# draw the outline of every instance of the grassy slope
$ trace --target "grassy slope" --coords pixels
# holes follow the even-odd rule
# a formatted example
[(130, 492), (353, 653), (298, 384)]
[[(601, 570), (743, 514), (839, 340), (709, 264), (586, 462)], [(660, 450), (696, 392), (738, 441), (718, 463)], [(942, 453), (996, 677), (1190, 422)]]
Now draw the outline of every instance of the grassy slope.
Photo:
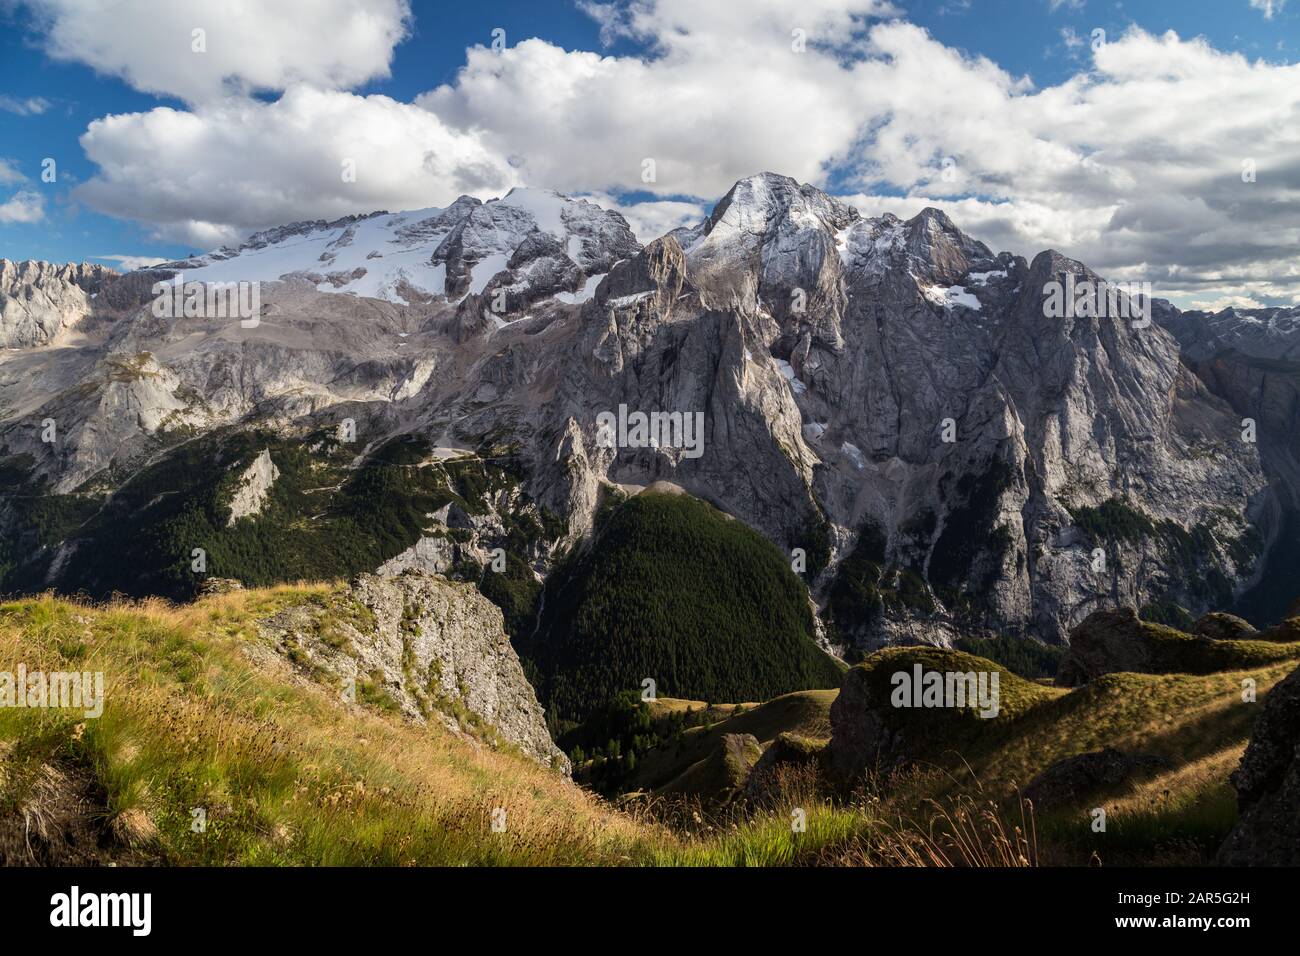
[[(1096, 797), (1111, 815), (1107, 834), (1092, 834), (1084, 805), (1038, 823), (1046, 860), (1082, 863), (1095, 851), (1105, 863), (1203, 860), (1231, 824), (1234, 811), (1226, 783), (1260, 706), (1240, 702), (1241, 677), (1255, 678), (1261, 696), (1293, 666), (1288, 663), (1213, 675), (1110, 675), (1072, 692), (1016, 681), (1003, 684), (1005, 722), (968, 736), (947, 714), (927, 727), (929, 711), (907, 714), (930, 745), (924, 763), (938, 767), (908, 779), (892, 798), (837, 802), (810, 790), (788, 798), (807, 813), (807, 832), (794, 834), (783, 811), (675, 832), (609, 805), (516, 754), (452, 736), (438, 725), (412, 725), (375, 708), (343, 704), (336, 688), (316, 683), (275, 654), (258, 636), (254, 622), (291, 602), (320, 601), (330, 586), (286, 586), (208, 598), (182, 609), (155, 602), (92, 608), (46, 597), (0, 604), (0, 670), (104, 670), (109, 691), (105, 714), (96, 721), (58, 710), (0, 709), (0, 853), (24, 853), (25, 833), (61, 825), (46, 786), (51, 778), (92, 780), (84, 790), (101, 803), (80, 814), (96, 838), (76, 861), (223, 864), (648, 863), (702, 865), (882, 862), (903, 820), (927, 829), (927, 799), (976, 790), (999, 802), (1055, 759), (1109, 745), (1164, 754), (1179, 766), (1132, 789)], [(831, 691), (794, 693), (686, 734), (704, 752), (725, 732), (748, 733), (767, 741), (784, 729), (824, 738)], [(899, 648), (872, 659), (885, 672), (921, 654), (942, 665), (949, 656), (930, 648)], [(500, 805), (509, 811), (507, 832), (490, 832), (490, 811)], [(191, 810), (207, 808), (207, 832), (191, 832)]]
[[(84, 721), (80, 711), (0, 709), (0, 851), (14, 851), (13, 828), (52, 816), (40, 784), (49, 777), (91, 777), (103, 805), (90, 810), (108, 832), (107, 849), (89, 859), (186, 864), (327, 864), (582, 863), (644, 856), (658, 832), (615, 813), (571, 783), (511, 752), (496, 752), (453, 736), (439, 727), (412, 724), (341, 700), (338, 689), (313, 683), (261, 643), (253, 621), (290, 602), (308, 600), (326, 588), (291, 586), (213, 597), (179, 609), (158, 602), (94, 609), (44, 597), (0, 605), (0, 669), (105, 671), (107, 702), (102, 719)], [(490, 832), (492, 808), (507, 808), (507, 832)], [(207, 808), (207, 832), (191, 832), (191, 809)]]
[[(921, 805), (930, 800), (952, 801), (972, 793), (1015, 814), (1019, 790), (1057, 760), (1111, 746), (1124, 751), (1154, 753), (1172, 761), (1173, 769), (1079, 799), (1040, 817), (1035, 826), (1055, 862), (1085, 863), (1094, 852), (1105, 862), (1199, 862), (1208, 858), (1236, 819), (1235, 794), (1227, 779), (1245, 747), (1267, 690), (1294, 668), (1299, 645), (1270, 645), (1273, 650), (1286, 650), (1287, 661), (1261, 660), (1253, 668), (1206, 674), (1108, 674), (1072, 691), (1026, 683), (1002, 672), (1002, 714), (990, 722), (945, 710), (887, 712), (885, 720), (912, 740), (921, 768), (893, 794), (894, 805)], [(888, 675), (919, 660), (928, 668), (963, 671), (981, 668), (978, 658), (926, 648), (895, 648), (873, 656), (860, 667), (877, 672), (880, 693), (888, 694)], [(1106, 833), (1093, 833), (1091, 811), (1100, 805), (1108, 814)], [(1244, 678), (1254, 679), (1259, 703), (1241, 700)]]
[(828, 739), (830, 734), (829, 709), (838, 692), (834, 690), (812, 690), (787, 694), (760, 705), (750, 705), (737, 713), (725, 713), (734, 705), (715, 708), (720, 720), (686, 730), (681, 741), (660, 746), (644, 754), (633, 779), (631, 789), (675, 791), (674, 783), (718, 752), (723, 734), (751, 734), (765, 746), (785, 730), (816, 739)]
[[(1193, 862), (1208, 858), (1236, 819), (1235, 794), (1227, 779), (1245, 747), (1261, 704), (1242, 701), (1242, 680), (1254, 679), (1259, 699), (1296, 665), (1291, 660), (1211, 674), (1112, 674), (1072, 691), (1025, 682), (1001, 672), (1002, 716), (990, 721), (944, 710), (887, 711), (888, 723), (912, 741), (920, 765), (884, 803), (851, 807), (814, 804), (832, 818), (824, 823), (829, 832), (841, 834), (817, 855), (821, 862), (879, 862), (877, 841), (891, 825), (929, 829), (931, 811), (973, 794), (1000, 807), (1004, 816), (1018, 814), (1018, 791), (1056, 760), (1108, 746), (1129, 752), (1154, 753), (1170, 760), (1171, 769), (1079, 800), (1040, 816), (1036, 824), (1048, 862), (1085, 863), (1094, 852), (1107, 863)], [(663, 746), (642, 757), (636, 784), (668, 795), (708, 776), (698, 772), (718, 750), (723, 733), (754, 733), (765, 745), (783, 730), (817, 739), (829, 736), (828, 711), (835, 692), (793, 694), (688, 732), (680, 744)], [(916, 662), (940, 670), (990, 670), (990, 663), (961, 653), (910, 647), (882, 651), (860, 666), (879, 675), (879, 691), (888, 700), (889, 675)], [(1109, 816), (1106, 833), (1092, 832), (1090, 810), (1100, 804)], [(698, 846), (691, 852), (705, 857), (726, 847), (725, 839), (706, 850)], [(736, 833), (754, 835), (773, 822), (741, 826)]]

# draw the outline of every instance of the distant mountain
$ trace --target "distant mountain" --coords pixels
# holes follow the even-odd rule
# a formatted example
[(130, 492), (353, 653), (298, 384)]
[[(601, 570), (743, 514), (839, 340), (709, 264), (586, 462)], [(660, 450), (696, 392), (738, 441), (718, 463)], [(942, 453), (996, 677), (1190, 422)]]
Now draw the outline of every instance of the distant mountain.
[(464, 195), (446, 209), (433, 208), (394, 214), (380, 212), (333, 221), (300, 222), (254, 234), (237, 248), (225, 248), (196, 258), (167, 263), (157, 269), (180, 271), (190, 281), (272, 281), (288, 276), (304, 277), (322, 292), (338, 291), (403, 304), (427, 302), (436, 296), (454, 300), (485, 292), (498, 273), (507, 272), (515, 299), (555, 294), (574, 303), (589, 298), (596, 285), (587, 279), (602, 277), (617, 260), (636, 254), (639, 246), (624, 219), (585, 200), (571, 200), (551, 191), (520, 188), (487, 203)]
[(1268, 561), (1269, 575), (1240, 597), (1234, 610), (1255, 620), (1275, 621), (1281, 618), (1300, 592), (1300, 370), (1300, 308), (1228, 309), (1216, 313), (1168, 311), (1159, 318), (1180, 342), (1182, 358), (1212, 392), (1226, 400), (1240, 417), (1255, 421), (1261, 459), (1281, 513), (1283, 532), (1275, 539)]
[[(1177, 310), (1158, 303), (1154, 323), (1086, 314), (1051, 318), (1054, 291), (1102, 281), (1084, 265), (1049, 250), (1028, 261), (970, 239), (941, 211), (866, 219), (845, 203), (781, 175), (763, 174), (738, 182), (704, 222), (640, 247), (622, 218), (591, 203), (526, 189), (489, 203), (463, 198), (447, 209), (285, 226), (219, 252), (114, 280), (86, 305), (79, 339), (57, 349), (40, 340), (0, 355), (0, 465), (9, 480), (0, 510), (9, 555), (0, 554), (0, 589), (81, 586), (88, 567), (111, 560), (112, 529), (132, 528), (160, 580), (189, 580), (192, 549), (223, 556), (218, 576), (291, 574), (329, 547), (346, 572), (389, 562), (475, 577), (498, 547), (510, 556), (511, 603), (533, 601), (558, 554), (583, 545), (607, 497), (666, 480), (765, 534), (803, 573), (819, 606), (822, 643), (840, 650), (919, 640), (948, 645), (963, 633), (1008, 633), (1057, 642), (1091, 611), (1126, 603), (1162, 616), (1228, 605), (1266, 576), (1264, 556), (1284, 536), (1300, 482), (1260, 454), (1275, 443), (1295, 450), (1283, 416), (1261, 414), (1259, 442), (1245, 441), (1237, 399), (1180, 347)], [(257, 321), (154, 315), (149, 286), (179, 276), (188, 281), (261, 281)], [(257, 489), (268, 508), (232, 522), (229, 508), (247, 475), (271, 476), (263, 451), (284, 477)], [(390, 492), (376, 491), (380, 465), (404, 468)], [(386, 528), (382, 541), (343, 546), (370, 524)], [(388, 462), (396, 442), (419, 453)]]

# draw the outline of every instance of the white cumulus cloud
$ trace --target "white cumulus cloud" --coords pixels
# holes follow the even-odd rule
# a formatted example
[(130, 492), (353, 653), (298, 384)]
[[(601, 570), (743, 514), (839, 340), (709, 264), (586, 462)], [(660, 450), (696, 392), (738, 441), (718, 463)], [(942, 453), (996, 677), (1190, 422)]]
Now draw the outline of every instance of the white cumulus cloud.
[(408, 34), (410, 12), (407, 0), (275, 0), (271, 2), (216, 2), (200, 0), (27, 0), (42, 22), (45, 50), (54, 58), (82, 62), (103, 73), (118, 76), (140, 91), (173, 95), (191, 103), (217, 99), (235, 91), (280, 90), (301, 82), (332, 88), (349, 88), (388, 74), (394, 47)]
[[(100, 171), (77, 194), (99, 211), (152, 224), (159, 233), (201, 247), (230, 241), (253, 229), (298, 219), (447, 204), (462, 192), (488, 198), (520, 183), (601, 197), (622, 211), (643, 239), (699, 218), (737, 179), (768, 169), (853, 196), (865, 213), (942, 205), (959, 225), (993, 246), (1029, 255), (1050, 246), (1118, 279), (1145, 279), (1180, 300), (1294, 299), (1300, 291), (1300, 67), (1218, 51), (1206, 39), (1131, 30), (1096, 48), (1073, 41), (1078, 71), (1066, 80), (1043, 88), (985, 58), (947, 46), (879, 0), (759, 0), (741, 5), (682, 0), (623, 0), (582, 4), (622, 53), (567, 49), (538, 38), (523, 39), (499, 52), (476, 45), (454, 77), (409, 103), (343, 91), (367, 76), (382, 76), (407, 26), (405, 3), (387, 0), (345, 6), (370, 14), (355, 23), (341, 6), (325, 35), (318, 4), (246, 5), (226, 19), (260, 39), (238, 52), (210, 28), (207, 55), (189, 54), (188, 25), (203, 5), (183, 3), (128, 42), (106, 20), (114, 10), (139, 25), (139, 3), (39, 0), (53, 19), (48, 45), (139, 85), (185, 97), (192, 107), (106, 117), (91, 124), (81, 144)], [(184, 60), (155, 50), (184, 25)], [(279, 100), (252, 99), (231, 90), (282, 89)], [(343, 160), (356, 161), (356, 183), (341, 181)], [(647, 193), (653, 201), (633, 204), (618, 198)]]
[(6, 201), (0, 203), (0, 223), (9, 224), (27, 224), (41, 222), (45, 216), (45, 199), (40, 193), (30, 190), (20, 190)]
[(379, 209), (399, 210), (446, 205), (463, 193), (490, 198), (517, 184), (510, 166), (478, 144), (474, 134), (452, 133), (433, 113), (381, 96), (364, 96), (301, 86), (292, 88), (274, 103), (235, 98), (190, 112), (161, 107), (148, 112), (109, 116), (92, 123), (80, 141), (86, 154), (100, 169), (96, 176), (78, 188), (77, 196), (101, 212), (154, 224), (161, 235), (204, 248), (227, 243), (254, 229), (303, 219), (330, 218)]

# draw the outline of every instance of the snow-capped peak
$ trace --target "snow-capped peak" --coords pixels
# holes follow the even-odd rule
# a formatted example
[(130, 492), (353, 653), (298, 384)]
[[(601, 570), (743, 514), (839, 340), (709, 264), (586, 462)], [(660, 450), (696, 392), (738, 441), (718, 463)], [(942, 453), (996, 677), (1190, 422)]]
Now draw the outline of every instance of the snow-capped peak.
[(562, 286), (582, 288), (587, 277), (606, 272), (617, 260), (634, 255), (640, 247), (623, 217), (586, 200), (574, 200), (550, 190), (515, 188), (504, 197), (486, 202), (464, 195), (446, 208), (428, 208), (395, 213), (379, 212), (331, 221), (300, 222), (255, 233), (237, 248), (224, 248), (195, 258), (168, 263), (154, 268), (182, 272), (187, 280), (207, 282), (273, 281), (294, 275), (314, 282), (318, 291), (347, 293), (403, 303), (444, 298), (454, 301), (485, 290), (500, 273), (511, 273), (498, 284), (521, 285), (515, 272), (543, 258), (553, 263), (547, 275), (563, 277)]

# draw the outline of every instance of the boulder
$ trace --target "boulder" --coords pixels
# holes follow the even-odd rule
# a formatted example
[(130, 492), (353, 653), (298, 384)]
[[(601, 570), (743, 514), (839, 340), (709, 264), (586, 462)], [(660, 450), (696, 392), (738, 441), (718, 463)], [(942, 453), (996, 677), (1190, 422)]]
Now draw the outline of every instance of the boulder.
[(1211, 612), (1202, 616), (1195, 624), (1192, 633), (1199, 636), (1217, 640), (1242, 640), (1255, 638), (1258, 632), (1249, 622), (1237, 616), (1222, 612)]
[(832, 729), (829, 762), (834, 773), (843, 780), (853, 780), (878, 767), (886, 768), (904, 762), (907, 750), (902, 733), (890, 727), (886, 719), (887, 697), (876, 689), (867, 668), (859, 665), (847, 671), (839, 694), (829, 709)]
[(1273, 687), (1264, 699), (1262, 711), (1240, 764), (1230, 777), (1237, 794), (1239, 819), (1219, 851), (1216, 862), (1221, 865), (1244, 866), (1300, 866), (1300, 668)]
[(1146, 632), (1147, 624), (1140, 620), (1132, 608), (1125, 607), (1095, 612), (1071, 630), (1068, 649), (1062, 659), (1055, 682), (1057, 686), (1068, 687), (1080, 686), (1099, 676), (1114, 672), (1144, 672), (1149, 668), (1150, 656)]
[(733, 789), (743, 786), (757, 762), (761, 758), (762, 748), (756, 737), (751, 734), (723, 734), (722, 739), (722, 757), (728, 781)]
[(728, 803), (746, 784), (752, 769), (762, 755), (762, 746), (754, 735), (746, 733), (727, 733), (722, 735), (707, 755), (692, 765), (663, 788), (664, 793), (689, 795), (710, 804), (718, 805)]
[(790, 769), (801, 770), (806, 768), (815, 771), (820, 768), (828, 752), (827, 741), (807, 737), (791, 732), (781, 732), (768, 746), (750, 771), (743, 790), (743, 796), (746, 802), (754, 804), (765, 804), (780, 793), (780, 782), (783, 771)]
[(199, 592), (201, 596), (219, 595), (244, 590), (243, 583), (236, 579), (220, 577), (206, 577), (199, 586)]

